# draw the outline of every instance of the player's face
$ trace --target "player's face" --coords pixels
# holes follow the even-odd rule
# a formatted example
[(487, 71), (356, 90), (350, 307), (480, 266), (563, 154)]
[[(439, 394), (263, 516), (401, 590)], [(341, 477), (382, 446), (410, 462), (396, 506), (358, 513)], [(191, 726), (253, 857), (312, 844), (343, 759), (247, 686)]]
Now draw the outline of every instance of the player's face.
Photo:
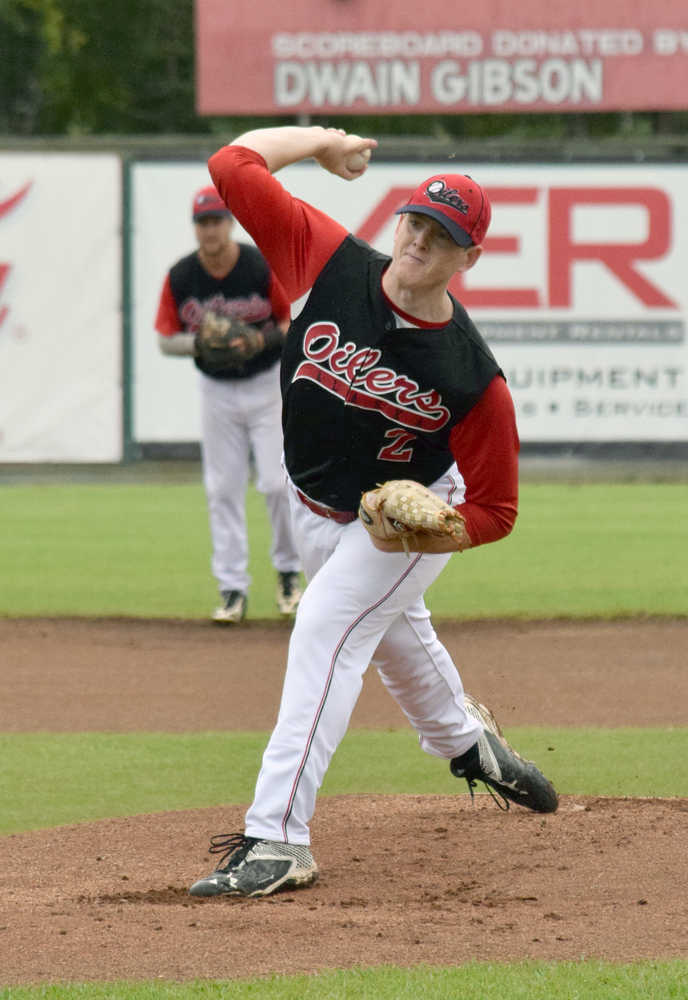
[(415, 287), (446, 285), (456, 272), (468, 270), (477, 261), (481, 251), (479, 247), (462, 248), (456, 244), (449, 233), (440, 223), (425, 214), (403, 213), (400, 218), (395, 234), (391, 266), (395, 269), (396, 276), (404, 284)]
[(220, 253), (228, 244), (233, 218), (226, 216), (214, 216), (210, 215), (200, 219), (194, 225), (197, 241), (200, 248), (209, 256)]

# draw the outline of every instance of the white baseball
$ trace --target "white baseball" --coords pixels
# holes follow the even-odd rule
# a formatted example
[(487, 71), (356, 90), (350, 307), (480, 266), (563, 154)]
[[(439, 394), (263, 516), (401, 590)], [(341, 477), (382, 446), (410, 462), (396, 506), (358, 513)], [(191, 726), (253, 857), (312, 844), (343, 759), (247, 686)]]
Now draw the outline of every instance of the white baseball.
[(356, 172), (365, 169), (371, 157), (371, 149), (364, 149), (363, 151), (357, 152), (351, 154), (346, 161), (346, 168), (351, 172)]

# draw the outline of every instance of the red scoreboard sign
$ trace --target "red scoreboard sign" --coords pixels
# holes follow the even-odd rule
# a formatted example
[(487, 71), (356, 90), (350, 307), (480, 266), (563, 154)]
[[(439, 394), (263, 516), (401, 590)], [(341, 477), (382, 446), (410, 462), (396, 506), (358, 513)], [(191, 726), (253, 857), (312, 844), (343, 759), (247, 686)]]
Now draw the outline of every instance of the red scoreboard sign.
[(554, 5), (548, 0), (525, 0), (516, 6), (490, 0), (465, 12), (461, 7), (425, 0), (420, 18), (416, 7), (396, 0), (295, 0), (277, 7), (269, 0), (196, 0), (197, 109), (202, 114), (386, 113), (390, 114), (639, 110), (685, 109), (688, 91), (688, 6), (684, 0), (656, 0), (651, 4), (628, 0), (580, 0), (576, 5)]

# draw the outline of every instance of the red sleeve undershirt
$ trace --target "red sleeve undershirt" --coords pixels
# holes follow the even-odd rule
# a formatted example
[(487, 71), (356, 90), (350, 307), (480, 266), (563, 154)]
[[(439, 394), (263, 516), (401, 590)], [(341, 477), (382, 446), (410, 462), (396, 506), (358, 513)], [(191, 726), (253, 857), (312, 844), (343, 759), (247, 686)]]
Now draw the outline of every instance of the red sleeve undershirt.
[(450, 437), (450, 447), (466, 485), (465, 503), (459, 508), (466, 521), (466, 528), (474, 546), (498, 540), (511, 532), (516, 519), (518, 502), (518, 460), (519, 444), (512, 398), (504, 379), (498, 375), (492, 380), (478, 402), (452, 430)]
[(269, 296), (271, 304), (272, 315), (278, 321), (290, 320), (290, 303), (287, 294), (283, 287), (272, 272), (270, 273)]
[(296, 301), (312, 287), (323, 266), (348, 234), (347, 230), (329, 216), (310, 205), (293, 197), (267, 169), (264, 159), (258, 154), (241, 146), (225, 146), (208, 161), (210, 174), (220, 194), (244, 229), (251, 235), (283, 287), (290, 302)]
[[(321, 211), (291, 195), (267, 169), (265, 161), (259, 154), (240, 146), (225, 146), (209, 160), (209, 171), (217, 189), (240, 223), (251, 235), (269, 263), (292, 303), (310, 290), (323, 267), (348, 234), (345, 228)], [(518, 457), (519, 445), (512, 399), (503, 377), (495, 376), (476, 405), (453, 429), (450, 436), (450, 448), (466, 485), (465, 502), (459, 507), (474, 546), (498, 540), (510, 532), (516, 520), (518, 497)]]
[(182, 331), (183, 327), (178, 312), (176, 303), (172, 294), (169, 277), (168, 273), (163, 284), (155, 322), (155, 329), (161, 334), (165, 336), (171, 336)]

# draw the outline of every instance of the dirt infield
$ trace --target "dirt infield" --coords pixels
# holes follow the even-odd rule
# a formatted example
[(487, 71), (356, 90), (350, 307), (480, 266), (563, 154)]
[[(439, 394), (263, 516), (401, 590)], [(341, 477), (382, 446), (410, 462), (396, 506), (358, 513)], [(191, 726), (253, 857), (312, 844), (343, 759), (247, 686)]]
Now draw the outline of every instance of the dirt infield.
[[(558, 814), (542, 817), (515, 808), (504, 814), (484, 795), (472, 806), (467, 796), (366, 796), (322, 798), (312, 828), (314, 851), (322, 872), (315, 887), (258, 901), (191, 900), (187, 885), (212, 867), (205, 851), (208, 835), (242, 828), (243, 807), (213, 808), (102, 821), (0, 838), (0, 984), (81, 980), (225, 978), (375, 964), (455, 964), (470, 960), (606, 958), (620, 961), (688, 956), (688, 895), (681, 849), (688, 820), (688, 800), (562, 798)], [(289, 628), (251, 623), (229, 632), (198, 622), (0, 620), (0, 732), (268, 729), (274, 722)], [(460, 667), (467, 688), (491, 704), (503, 724), (684, 726), (688, 691), (688, 620), (602, 623), (571, 622), (440, 624), (438, 631)], [(368, 673), (352, 726), (398, 728), (406, 723), (372, 671)]]

